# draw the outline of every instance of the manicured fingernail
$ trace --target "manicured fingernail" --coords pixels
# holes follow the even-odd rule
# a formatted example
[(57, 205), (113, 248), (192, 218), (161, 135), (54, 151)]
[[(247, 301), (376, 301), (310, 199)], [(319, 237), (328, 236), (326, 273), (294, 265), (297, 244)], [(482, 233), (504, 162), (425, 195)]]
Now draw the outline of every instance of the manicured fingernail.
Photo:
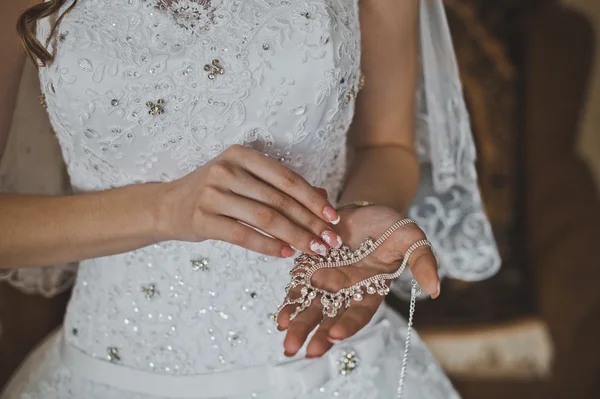
[(292, 248), (288, 246), (284, 246), (281, 251), (281, 255), (285, 258), (293, 257), (296, 253), (296, 251)]
[(315, 253), (324, 256), (328, 255), (327, 254), (327, 248), (325, 244), (322, 241), (318, 240), (312, 240), (310, 244), (310, 249)]
[(335, 338), (328, 337), (327, 341), (333, 344), (336, 344), (342, 341), (343, 340), (337, 339), (333, 339)]
[(435, 299), (439, 297), (441, 293), (441, 286), (439, 281), (438, 280), (437, 288), (436, 292), (433, 294), (431, 296), (432, 299)]
[(331, 205), (328, 205), (324, 208), (323, 213), (324, 217), (334, 225), (340, 222), (340, 218), (337, 212)]
[(341, 247), (343, 243), (341, 237), (340, 237), (335, 233), (334, 232), (329, 230), (325, 230), (321, 235), (321, 237), (325, 243), (326, 243), (331, 247), (336, 248), (336, 249)]

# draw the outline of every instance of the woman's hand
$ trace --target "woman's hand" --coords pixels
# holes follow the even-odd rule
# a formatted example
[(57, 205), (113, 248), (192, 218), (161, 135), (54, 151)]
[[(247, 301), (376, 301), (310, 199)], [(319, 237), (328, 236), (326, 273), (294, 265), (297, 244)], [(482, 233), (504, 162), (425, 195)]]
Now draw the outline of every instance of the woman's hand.
[[(337, 234), (333, 232), (331, 225), (339, 221), (338, 214), (328, 201), (326, 191), (312, 186), (299, 175), (275, 161), (252, 149), (234, 145), (212, 160), (184, 178), (168, 184), (167, 199), (160, 229), (160, 240), (171, 239), (196, 242), (211, 239), (225, 241), (268, 256), (290, 257), (295, 254), (294, 248), (312, 254), (324, 254), (329, 246), (339, 247), (342, 243)], [(257, 229), (267, 234), (260, 233)]]
[[(374, 294), (365, 296), (361, 302), (353, 301), (349, 308), (340, 310), (335, 318), (322, 317), (322, 306), (319, 299), (313, 300), (311, 306), (302, 312), (291, 323), (289, 319), (294, 307), (289, 305), (280, 312), (278, 320), (278, 329), (287, 330), (284, 346), (286, 355), (294, 356), (302, 346), (310, 333), (318, 326), (317, 330), (307, 347), (307, 357), (319, 357), (329, 350), (334, 342), (351, 337), (369, 322), (384, 299), (384, 296)], [(401, 262), (404, 254), (412, 244), (425, 238), (423, 231), (414, 224), (409, 224), (397, 230), (371, 254), (361, 261), (350, 266), (318, 270), (312, 278), (312, 284), (316, 287), (335, 292), (355, 284), (376, 274), (396, 272)], [(400, 220), (404, 217), (391, 208), (380, 206), (371, 206), (340, 211), (341, 221), (337, 229), (352, 250), (369, 237), (376, 240), (395, 222)], [(439, 294), (439, 282), (436, 260), (429, 246), (423, 246), (416, 249), (409, 258), (409, 265), (415, 279), (423, 290), (435, 299)], [(299, 295), (296, 289), (290, 291), (290, 295), (295, 298)]]

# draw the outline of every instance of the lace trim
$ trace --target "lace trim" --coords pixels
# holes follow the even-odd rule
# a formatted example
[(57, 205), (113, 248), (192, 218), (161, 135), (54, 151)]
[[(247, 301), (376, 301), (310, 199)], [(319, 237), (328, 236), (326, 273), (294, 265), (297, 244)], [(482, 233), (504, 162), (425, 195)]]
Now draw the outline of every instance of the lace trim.
[(77, 272), (77, 263), (66, 264), (54, 265), (51, 267), (43, 267), (0, 270), (0, 280), (9, 284), (21, 291), (27, 294), (37, 294), (49, 298), (56, 296), (68, 290), (74, 282)]
[[(483, 280), (495, 274), (500, 267), (501, 261), (489, 222), (484, 212), (477, 181), (477, 175), (475, 166), (476, 152), (459, 76), (457, 62), (442, 1), (421, 1), (420, 23), (422, 76), (417, 97), (416, 137), (417, 149), (421, 163), (422, 175), (419, 190), (407, 215), (418, 222), (431, 241), (438, 260), (440, 277), (447, 277), (469, 281)], [(412, 273), (407, 273), (394, 282), (392, 288), (395, 293), (407, 299), (410, 295)]]

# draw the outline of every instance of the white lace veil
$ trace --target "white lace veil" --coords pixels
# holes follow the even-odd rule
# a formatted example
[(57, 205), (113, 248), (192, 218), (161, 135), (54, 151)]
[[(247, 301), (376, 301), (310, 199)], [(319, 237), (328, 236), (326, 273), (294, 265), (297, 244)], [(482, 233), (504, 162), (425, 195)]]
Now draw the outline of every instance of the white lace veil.
[[(440, 267), (440, 276), (470, 281), (482, 280), (496, 273), (500, 265), (500, 259), (489, 222), (484, 212), (477, 181), (477, 174), (475, 168), (476, 153), (468, 115), (463, 95), (455, 53), (442, 0), (421, 0), (420, 12), (421, 60), (421, 76), (417, 99), (416, 132), (417, 148), (421, 163), (421, 180), (419, 190), (409, 211), (409, 216), (419, 223), (433, 245)], [(394, 292), (406, 297), (410, 292), (411, 275), (407, 273), (393, 284)]]
[[(421, 0), (420, 28), (422, 73), (418, 98), (417, 127), (417, 144), (422, 166), (422, 179), (419, 191), (408, 215), (418, 222), (426, 232), (436, 251), (442, 276), (471, 281), (484, 279), (494, 274), (501, 263), (489, 223), (483, 211), (474, 164), (476, 156), (468, 115), (463, 97), (456, 61), (442, 0)], [(38, 89), (33, 66), (28, 64), (22, 79), (17, 108), (7, 150), (0, 166), (0, 191), (54, 195), (69, 192), (63, 177), (61, 156), (51, 135), (47, 115), (37, 103)], [(49, 297), (55, 295), (70, 287), (77, 267), (71, 264), (39, 268), (27, 268), (0, 271), (0, 278), (28, 293), (39, 293)], [(410, 292), (410, 275), (394, 283), (393, 290), (402, 296)], [(39, 24), (39, 36), (45, 38), (48, 32), (48, 22)]]

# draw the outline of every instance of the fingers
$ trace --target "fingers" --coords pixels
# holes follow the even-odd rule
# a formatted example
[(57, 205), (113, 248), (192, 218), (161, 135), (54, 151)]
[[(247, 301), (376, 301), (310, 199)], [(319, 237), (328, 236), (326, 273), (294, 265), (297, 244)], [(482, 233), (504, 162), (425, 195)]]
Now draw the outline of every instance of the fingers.
[[(321, 304), (315, 300), (310, 306), (299, 314), (288, 324), (286, 336), (284, 340), (284, 354), (287, 356), (294, 356), (301, 348), (309, 335), (316, 327), (320, 323), (322, 316)], [(294, 306), (287, 306), (292, 310), (293, 310)], [(289, 314), (286, 316), (289, 321)]]
[(269, 256), (281, 257), (286, 258), (294, 256), (296, 251), (284, 242), (264, 235), (255, 230), (227, 217), (209, 216), (203, 221), (210, 226), (219, 226), (219, 229), (213, 229), (212, 235), (214, 239), (227, 242), (247, 249), (256, 252)]
[(217, 212), (223, 215), (245, 223), (306, 253), (325, 255), (327, 254), (327, 246), (321, 238), (307, 230), (296, 225), (281, 213), (274, 209), (258, 202), (230, 193), (216, 193), (214, 196), (217, 203), (212, 211)]
[(326, 189), (319, 187), (314, 188), (319, 192), (320, 196), (321, 195), (326, 199), (328, 199), (328, 193)]
[(362, 301), (353, 301), (350, 306), (344, 311), (336, 322), (327, 330), (327, 338), (330, 342), (344, 340), (352, 336), (369, 323), (384, 299), (384, 296), (376, 295), (366, 295)]
[[(414, 278), (423, 291), (435, 299), (439, 296), (440, 291), (439, 284), (438, 268), (437, 261), (430, 247), (426, 245), (417, 248), (409, 255), (408, 263)], [(398, 243), (399, 249), (403, 254), (398, 257), (402, 258), (412, 245), (418, 241), (426, 239), (425, 233), (416, 225), (412, 224), (401, 228), (399, 236), (401, 241)]]
[[(256, 201), (276, 210), (297, 225), (312, 233), (316, 239), (318, 237), (328, 245), (335, 248), (340, 248), (343, 242), (341, 238), (332, 230), (331, 225), (316, 216), (304, 206), (286, 194), (268, 185), (243, 171), (241, 171), (239, 178), (234, 180), (231, 184), (230, 188), (232, 192), (239, 195)], [(321, 194), (327, 194), (325, 190), (317, 188), (317, 191)], [(288, 242), (295, 246), (295, 243)]]
[(435, 299), (440, 295), (440, 283), (437, 268), (437, 262), (430, 248), (426, 246), (419, 248), (412, 253), (408, 262), (414, 278), (423, 291)]
[(307, 346), (306, 351), (306, 358), (314, 358), (319, 357), (325, 354), (333, 345), (334, 340), (330, 340), (329, 333), (331, 327), (339, 320), (340, 316), (339, 314), (334, 318), (325, 317), (315, 332)]
[(334, 208), (320, 190), (314, 187), (298, 174), (279, 163), (254, 150), (245, 148), (240, 146), (234, 146), (229, 148), (229, 152), (243, 168), (255, 176), (293, 198), (321, 219), (329, 223), (337, 224), (339, 217)]

